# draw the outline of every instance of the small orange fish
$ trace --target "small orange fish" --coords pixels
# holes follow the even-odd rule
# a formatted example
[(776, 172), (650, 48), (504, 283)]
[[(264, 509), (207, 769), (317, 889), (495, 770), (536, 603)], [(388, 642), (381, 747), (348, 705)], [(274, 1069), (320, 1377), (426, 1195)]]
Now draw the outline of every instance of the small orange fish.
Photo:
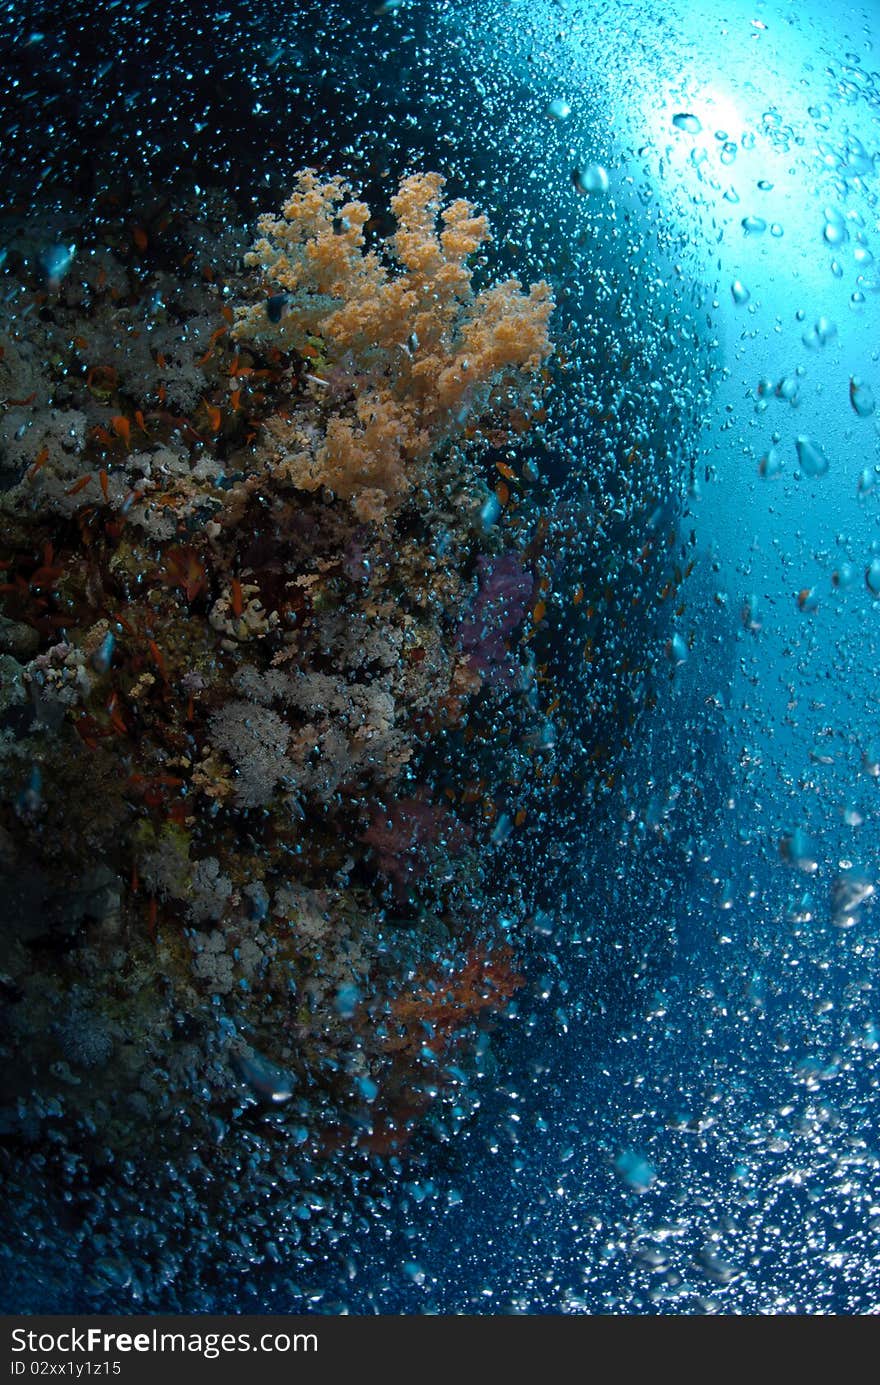
[(238, 364), (237, 356), (233, 361), (234, 369), (230, 366), (229, 375), (238, 378), (267, 379), (278, 379), (277, 373), (268, 368), (260, 369), (250, 366), (242, 366)]
[(82, 477), (69, 488), (65, 491), (67, 496), (74, 496), (81, 492), (94, 479), (90, 473)]
[(106, 709), (108, 713), (111, 724), (116, 732), (121, 735), (128, 735), (128, 728), (119, 709), (118, 694), (114, 691), (110, 696), (106, 704)]
[(39, 471), (45, 464), (49, 456), (49, 448), (45, 444), (41, 449), (27, 473), (27, 479), (33, 479)]
[(213, 352), (213, 348), (217, 342), (228, 330), (227, 326), (223, 325), (212, 333), (209, 339), (207, 348), (203, 355), (197, 360), (196, 364), (200, 366), (204, 365), (210, 358)]
[(130, 447), (131, 437), (131, 424), (127, 417), (123, 415), (118, 415), (111, 418), (111, 425), (114, 431), (121, 440), (125, 443), (126, 447)]
[(148, 639), (148, 647), (152, 658), (163, 679), (167, 682), (167, 674), (163, 655), (154, 640)]

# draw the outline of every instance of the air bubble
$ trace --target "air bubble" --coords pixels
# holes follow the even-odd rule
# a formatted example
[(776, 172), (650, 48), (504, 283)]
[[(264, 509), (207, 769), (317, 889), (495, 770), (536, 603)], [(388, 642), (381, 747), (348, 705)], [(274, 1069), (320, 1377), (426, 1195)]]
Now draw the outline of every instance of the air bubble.
[(731, 284), (731, 293), (734, 303), (739, 306), (744, 305), (749, 302), (751, 295), (750, 290), (738, 279)]
[(796, 447), (799, 465), (804, 475), (811, 478), (818, 478), (823, 476), (827, 473), (829, 466), (827, 459), (819, 446), (806, 436), (802, 435), (796, 439)]
[(856, 414), (861, 418), (867, 418), (875, 412), (875, 401), (872, 388), (857, 377), (853, 376), (850, 381), (849, 393), (851, 406)]
[(591, 164), (587, 166), (578, 166), (572, 172), (572, 180), (577, 191), (582, 194), (589, 195), (603, 195), (607, 193), (609, 188), (609, 177), (607, 172), (600, 164)]
[(808, 874), (815, 874), (818, 869), (818, 851), (815, 841), (802, 829), (798, 828), (782, 837), (779, 844), (781, 857), (788, 864)]

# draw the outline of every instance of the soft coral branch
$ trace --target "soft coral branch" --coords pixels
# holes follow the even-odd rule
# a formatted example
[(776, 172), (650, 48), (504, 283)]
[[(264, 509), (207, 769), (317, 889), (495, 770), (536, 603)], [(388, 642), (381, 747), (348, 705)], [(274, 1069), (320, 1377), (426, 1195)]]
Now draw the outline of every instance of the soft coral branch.
[[(468, 260), (489, 238), (488, 222), (463, 199), (442, 207), (443, 178), (430, 172), (404, 178), (390, 204), (398, 226), (379, 251), (367, 249), (363, 230), (371, 214), (365, 203), (345, 200), (349, 190), (338, 177), (322, 183), (313, 170), (305, 170), (279, 218), (264, 216), (258, 225), (262, 234), (246, 261), (263, 269), (271, 299), (238, 310), (234, 333), (240, 338), (301, 349), (311, 334), (322, 338), (327, 367), (337, 385), (328, 395), (322, 427), (307, 430), (276, 420), (269, 432), (275, 463), (303, 490), (326, 488), (353, 504), (363, 519), (381, 518), (413, 484), (432, 455), (487, 410), (503, 407), (509, 411), (519, 400), (550, 350), (548, 323), (554, 305), (548, 285), (541, 282), (525, 293), (514, 278), (475, 293)], [(341, 402), (339, 380), (350, 382), (350, 398)]]

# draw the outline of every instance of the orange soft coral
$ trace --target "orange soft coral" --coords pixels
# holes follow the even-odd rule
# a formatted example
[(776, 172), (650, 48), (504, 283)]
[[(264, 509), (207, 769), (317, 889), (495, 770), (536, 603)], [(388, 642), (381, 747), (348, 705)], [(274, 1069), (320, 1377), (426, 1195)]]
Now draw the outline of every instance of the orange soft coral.
[(304, 170), (279, 219), (265, 215), (258, 224), (262, 234), (246, 261), (262, 268), (271, 299), (238, 310), (234, 332), (239, 338), (301, 350), (309, 336), (321, 338), (323, 362), (311, 379), (326, 398), (315, 403), (323, 422), (306, 436), (301, 428), (273, 424), (269, 446), (273, 461), (303, 490), (327, 489), (352, 503), (362, 519), (381, 519), (417, 480), (430, 457), (445, 443), (464, 433), (466, 425), (490, 410), (514, 407), (550, 350), (548, 323), (554, 305), (549, 288), (543, 281), (524, 293), (514, 278), (474, 293), (467, 259), (490, 238), (487, 221), (462, 199), (442, 208), (443, 177), (432, 173), (407, 176), (390, 204), (398, 226), (379, 251), (367, 250), (363, 231), (371, 215), (365, 203), (345, 200), (350, 189), (337, 177), (321, 183), (314, 170)]

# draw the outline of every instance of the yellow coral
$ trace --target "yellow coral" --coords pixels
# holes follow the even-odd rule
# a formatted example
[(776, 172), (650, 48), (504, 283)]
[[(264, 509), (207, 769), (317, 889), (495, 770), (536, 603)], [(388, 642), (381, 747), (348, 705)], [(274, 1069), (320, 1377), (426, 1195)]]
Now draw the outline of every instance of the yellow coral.
[(274, 465), (306, 491), (324, 487), (352, 503), (362, 519), (381, 519), (418, 478), (420, 468), (442, 444), (462, 433), (468, 422), (503, 404), (509, 411), (550, 350), (548, 323), (554, 305), (548, 284), (540, 282), (525, 293), (514, 278), (474, 294), (467, 259), (490, 238), (487, 220), (462, 198), (442, 207), (443, 178), (434, 172), (405, 177), (390, 204), (398, 226), (379, 251), (367, 250), (364, 231), (371, 214), (365, 203), (345, 199), (350, 190), (339, 177), (321, 182), (314, 170), (304, 170), (280, 217), (263, 216), (259, 223), (260, 236), (246, 262), (262, 269), (272, 295), (270, 312), (265, 301), (236, 310), (235, 336), (301, 350), (310, 335), (324, 341), (324, 375), (312, 379), (328, 383), (322, 426), (307, 431), (294, 421), (274, 420), (267, 439)]

